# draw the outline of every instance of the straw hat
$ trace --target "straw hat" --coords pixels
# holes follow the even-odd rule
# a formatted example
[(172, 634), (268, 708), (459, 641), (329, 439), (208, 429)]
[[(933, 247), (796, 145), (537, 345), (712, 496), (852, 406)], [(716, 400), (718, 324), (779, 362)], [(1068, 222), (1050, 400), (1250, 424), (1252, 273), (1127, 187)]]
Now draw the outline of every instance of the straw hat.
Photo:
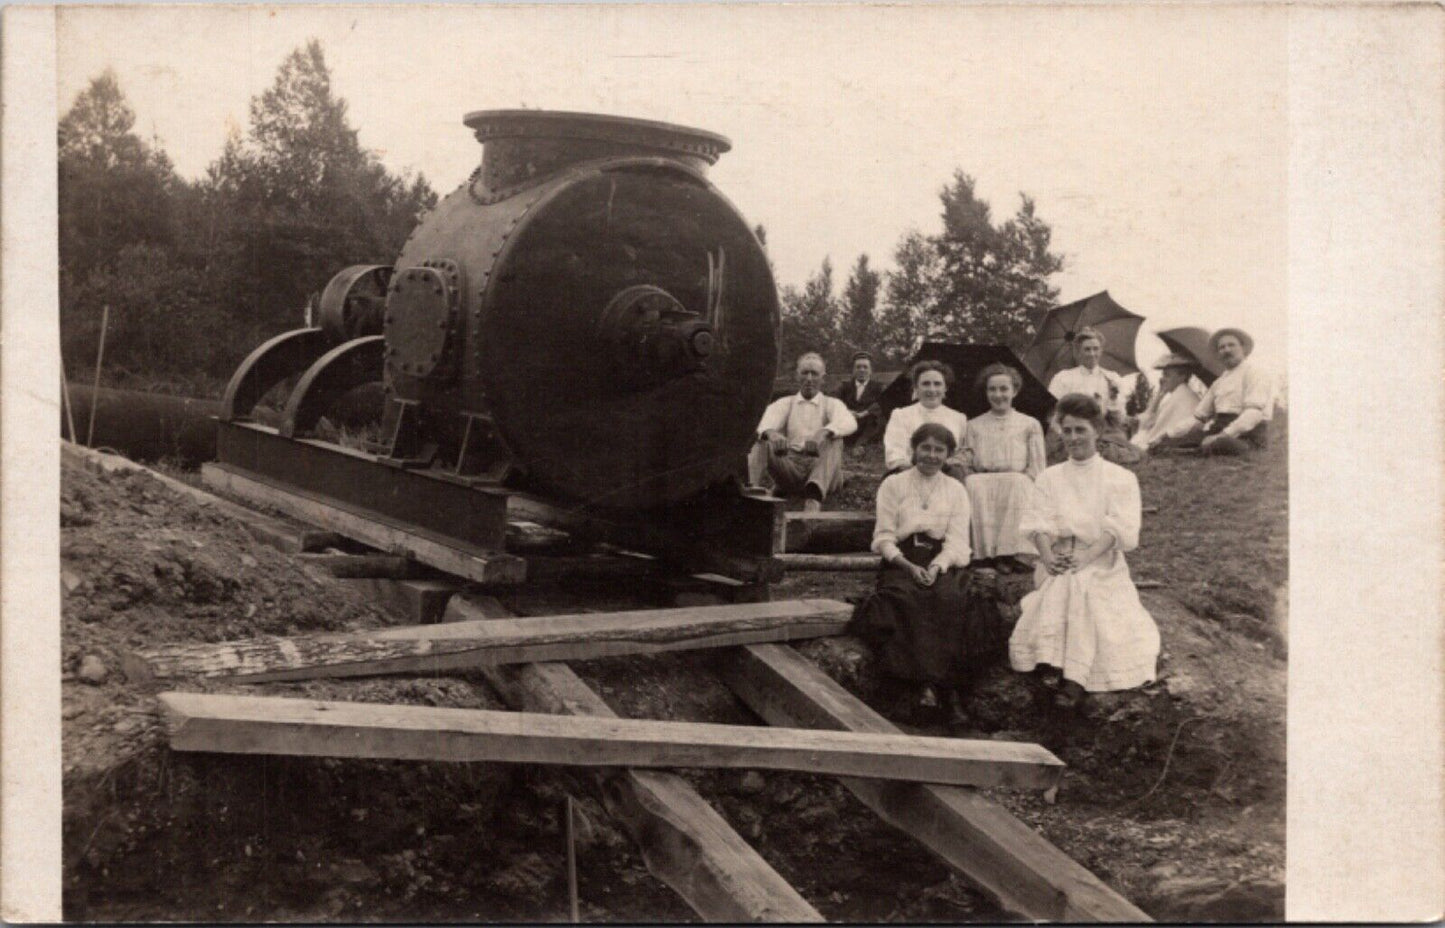
[(1164, 356), (1154, 364), (1154, 367), (1161, 370), (1178, 367), (1196, 368), (1200, 365), (1195, 359), (1179, 353), (1169, 353)]
[(1211, 350), (1217, 351), (1217, 341), (1225, 335), (1231, 335), (1237, 338), (1243, 347), (1245, 356), (1252, 354), (1254, 343), (1252, 337), (1241, 329), (1232, 327), (1219, 329), (1210, 336), (1209, 343)]

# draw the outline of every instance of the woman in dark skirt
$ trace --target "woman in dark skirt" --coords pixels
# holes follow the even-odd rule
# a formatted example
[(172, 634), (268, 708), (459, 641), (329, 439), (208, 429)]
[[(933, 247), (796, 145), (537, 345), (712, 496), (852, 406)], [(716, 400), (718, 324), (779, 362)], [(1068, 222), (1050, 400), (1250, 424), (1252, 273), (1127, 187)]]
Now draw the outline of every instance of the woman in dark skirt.
[(877, 495), (877, 520), (871, 548), (883, 558), (875, 591), (856, 607), (848, 630), (870, 644), (888, 674), (921, 685), (920, 704), (945, 706), (951, 725), (967, 726), (966, 699), (978, 671), (1001, 657), (1006, 639), (995, 609), (970, 607), (968, 584), (970, 504), (964, 485), (940, 471), (956, 449), (956, 439), (950, 429), (936, 423), (925, 423), (910, 436), (913, 466), (883, 480)]

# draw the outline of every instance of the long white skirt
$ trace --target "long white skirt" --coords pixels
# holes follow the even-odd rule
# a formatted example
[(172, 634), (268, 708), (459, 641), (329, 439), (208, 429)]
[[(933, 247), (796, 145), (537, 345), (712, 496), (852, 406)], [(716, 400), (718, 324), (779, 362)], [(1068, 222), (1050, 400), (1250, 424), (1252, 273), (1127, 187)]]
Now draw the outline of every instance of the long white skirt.
[(991, 558), (1034, 552), (1033, 544), (1021, 536), (1020, 525), (1031, 496), (1035, 491), (1033, 482), (1023, 473), (980, 473), (969, 475), (964, 481), (970, 497), (971, 513), (971, 544), (974, 558)]
[(1062, 668), (1064, 678), (1078, 683), (1088, 692), (1103, 692), (1133, 688), (1154, 680), (1160, 643), (1158, 627), (1140, 601), (1122, 553), (1114, 550), (1078, 573), (1053, 576), (1040, 564), (1035, 573), (1036, 589), (1021, 600), (1022, 613), (1008, 643), (1012, 669), (1026, 673), (1041, 663)]

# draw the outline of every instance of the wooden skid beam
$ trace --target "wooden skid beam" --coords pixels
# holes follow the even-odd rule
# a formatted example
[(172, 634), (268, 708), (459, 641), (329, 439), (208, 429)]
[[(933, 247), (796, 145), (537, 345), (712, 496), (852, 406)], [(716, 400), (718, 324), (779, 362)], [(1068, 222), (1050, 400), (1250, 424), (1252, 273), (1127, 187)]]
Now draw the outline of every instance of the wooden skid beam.
[(543, 714), (195, 693), (169, 692), (159, 696), (167, 711), (172, 749), (183, 751), (462, 762), (502, 762), (592, 766), (682, 767), (764, 769), (954, 784), (1048, 788), (1056, 785), (1064, 764), (1039, 745), (929, 737), (615, 718), (571, 717)]
[(819, 512), (790, 512), (786, 514), (785, 552), (839, 553), (868, 551), (876, 521), (874, 513), (859, 511), (823, 511)]
[(879, 554), (781, 554), (776, 557), (785, 570), (793, 571), (802, 570), (829, 571), (864, 571), (877, 570), (881, 562)]
[(376, 514), (356, 511), (324, 501), (304, 492), (287, 489), (240, 473), (224, 465), (208, 464), (202, 466), (202, 475), (207, 485), (251, 502), (272, 507), (290, 516), (388, 552), (405, 554), (423, 563), (462, 578), (484, 584), (519, 583), (525, 578), (525, 561), (515, 556), (473, 547), (438, 537), (428, 532), (397, 525)]
[[(843, 783), (865, 804), (891, 824), (919, 840), (981, 890), (994, 897), (1007, 910), (1033, 920), (1084, 922), (1144, 922), (1149, 917), (1002, 807), (970, 789), (847, 778)], [(757, 645), (720, 652), (717, 664), (726, 682), (752, 709), (771, 724), (879, 733), (899, 731), (790, 647), (782, 645)]]
[[(820, 922), (824, 920), (682, 777), (665, 771), (630, 768), (595, 768), (584, 771), (595, 783), (609, 814), (625, 828), (637, 845), (650, 872), (676, 892), (703, 920), (719, 922)], [(617, 717), (609, 705), (564, 663), (536, 663), (481, 667), (482, 675), (510, 707), (528, 711), (577, 716)], [(507, 618), (511, 616), (492, 598), (467, 596), (453, 600), (455, 611), (481, 618)]]
[(168, 679), (188, 676), (223, 677), (251, 683), (405, 673), (433, 673), (476, 668), (486, 664), (521, 663), (542, 660), (585, 660), (611, 656), (730, 646), (749, 643), (785, 641), (841, 634), (852, 611), (846, 603), (826, 600), (799, 600), (685, 608), (549, 616), (501, 620), (487, 619), (412, 626), (336, 635), (258, 638), (231, 642), (177, 644), (138, 651), (123, 657), (127, 674), (134, 679)]

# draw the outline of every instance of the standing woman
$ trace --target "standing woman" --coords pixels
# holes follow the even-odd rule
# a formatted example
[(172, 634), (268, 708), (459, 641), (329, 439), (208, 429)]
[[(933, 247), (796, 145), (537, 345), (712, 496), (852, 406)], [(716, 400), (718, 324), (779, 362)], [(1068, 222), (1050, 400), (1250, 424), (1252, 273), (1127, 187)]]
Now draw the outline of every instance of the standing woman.
[(997, 362), (983, 369), (977, 381), (989, 404), (989, 412), (967, 421), (964, 458), (968, 474), (965, 481), (972, 509), (972, 545), (975, 558), (991, 562), (1006, 573), (1026, 569), (1014, 556), (1035, 552), (1031, 542), (1019, 529), (1034, 489), (1033, 483), (1045, 468), (1045, 446), (1043, 430), (1037, 419), (1014, 410), (1013, 402), (1022, 385), (1022, 375), (1014, 368)]
[[(917, 429), (925, 423), (937, 423), (947, 428), (953, 436), (955, 449), (963, 446), (967, 417), (942, 403), (953, 380), (953, 371), (948, 365), (935, 361), (927, 360), (916, 363), (909, 371), (916, 403), (896, 409), (891, 413), (884, 434), (885, 467), (891, 474), (908, 469), (912, 463), (911, 439)], [(961, 481), (964, 475), (962, 457), (945, 464), (944, 472)]]
[(1056, 699), (1061, 708), (1074, 708), (1087, 693), (1129, 689), (1153, 681), (1161, 643), (1157, 626), (1140, 602), (1123, 555), (1137, 546), (1141, 514), (1139, 486), (1133, 473), (1101, 458), (1096, 449), (1104, 412), (1091, 396), (1071, 394), (1061, 399), (1055, 412), (1069, 459), (1045, 470), (1036, 483), (1034, 502), (1025, 515), (1021, 530), (1033, 540), (1040, 557), (1035, 576), (1036, 589), (1021, 600), (1022, 613), (1009, 642), (1010, 663), (1015, 670), (1027, 673), (1042, 664), (1063, 674), (1063, 686)]
[(920, 706), (946, 706), (951, 724), (962, 726), (968, 723), (965, 704), (977, 672), (1002, 656), (1005, 637), (995, 611), (972, 607), (965, 587), (968, 578), (970, 506), (967, 492), (961, 483), (941, 472), (945, 462), (957, 449), (952, 431), (938, 423), (925, 423), (911, 434), (912, 467), (884, 479), (877, 493), (877, 520), (871, 548), (883, 558), (875, 590), (856, 607), (848, 630), (870, 644), (888, 674), (920, 685)]

